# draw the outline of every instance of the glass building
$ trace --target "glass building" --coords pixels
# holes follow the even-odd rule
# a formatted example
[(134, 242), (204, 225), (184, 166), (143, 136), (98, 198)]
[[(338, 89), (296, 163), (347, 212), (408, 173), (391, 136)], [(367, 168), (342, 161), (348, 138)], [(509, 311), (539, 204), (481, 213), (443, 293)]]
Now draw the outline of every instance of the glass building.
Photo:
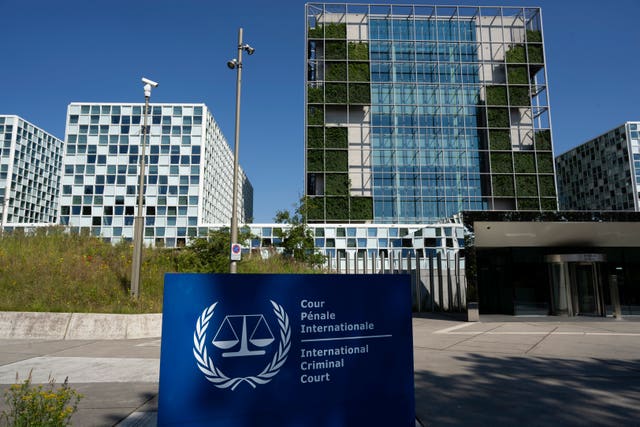
[(7, 226), (20, 224), (55, 223), (57, 215), (61, 165), (63, 157), (63, 141), (17, 116), (9, 115), (0, 115), (0, 230)]
[[(149, 114), (149, 137), (146, 149), (145, 222), (145, 243), (172, 247), (184, 245), (193, 237), (206, 234), (207, 224), (230, 223), (232, 202), (233, 154), (220, 129), (205, 104), (151, 104)], [(66, 128), (66, 150), (62, 172), (60, 207), (60, 223), (73, 229), (90, 229), (92, 234), (113, 241), (132, 238), (138, 191), (140, 154), (144, 104), (109, 104), (71, 103), (68, 108)], [(239, 221), (249, 221), (253, 214), (253, 188), (241, 169), (238, 195)]]
[(557, 206), (541, 13), (539, 8), (505, 7), (479, 7), (310, 3), (306, 7), (306, 64), (305, 189), (309, 222), (431, 223), (441, 221), (463, 210), (556, 210)]
[(627, 122), (622, 125), (607, 132), (570, 150), (556, 158), (556, 165), (558, 184), (559, 203), (562, 210), (619, 210), (640, 211), (640, 122)]

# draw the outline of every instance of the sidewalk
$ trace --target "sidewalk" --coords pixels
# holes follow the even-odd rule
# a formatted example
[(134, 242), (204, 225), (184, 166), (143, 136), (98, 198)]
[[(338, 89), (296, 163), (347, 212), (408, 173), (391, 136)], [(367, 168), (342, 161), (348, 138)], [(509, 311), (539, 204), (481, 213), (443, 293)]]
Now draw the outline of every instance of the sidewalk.
[[(481, 317), (481, 323), (468, 323), (437, 316), (427, 316), (413, 319), (416, 415), (424, 426), (505, 426), (552, 425), (556, 426), (609, 425), (638, 425), (640, 412), (640, 322), (608, 319), (536, 319)], [(156, 424), (160, 340), (156, 336), (137, 339), (116, 340), (94, 339), (0, 339), (0, 393), (14, 382), (16, 371), (23, 379), (32, 368), (34, 382), (46, 382), (50, 373), (60, 382), (67, 376), (72, 386), (85, 396), (72, 420), (75, 426), (151, 426)], [(0, 410), (5, 408), (2, 400)]]

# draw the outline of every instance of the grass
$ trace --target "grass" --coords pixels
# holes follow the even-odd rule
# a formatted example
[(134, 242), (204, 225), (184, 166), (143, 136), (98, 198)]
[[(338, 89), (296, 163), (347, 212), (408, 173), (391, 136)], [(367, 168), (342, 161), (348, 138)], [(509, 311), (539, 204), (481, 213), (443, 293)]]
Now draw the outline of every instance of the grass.
[[(139, 299), (130, 298), (129, 291), (131, 269), (132, 245), (126, 242), (116, 245), (112, 245), (92, 236), (67, 233), (61, 228), (39, 229), (35, 234), (26, 235), (20, 232), (0, 235), (0, 311), (82, 312), (103, 313), (156, 313), (162, 311), (163, 284), (165, 272), (190, 272), (192, 263), (184, 261), (194, 255), (187, 250), (144, 248)], [(245, 257), (238, 265), (238, 273), (311, 273), (316, 271), (304, 265), (276, 255), (264, 261), (258, 256)]]

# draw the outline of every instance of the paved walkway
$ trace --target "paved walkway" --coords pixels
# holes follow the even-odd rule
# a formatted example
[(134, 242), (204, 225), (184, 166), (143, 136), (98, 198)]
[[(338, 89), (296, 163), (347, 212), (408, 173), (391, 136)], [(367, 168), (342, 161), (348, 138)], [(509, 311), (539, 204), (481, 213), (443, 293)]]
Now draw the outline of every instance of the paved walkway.
[[(468, 323), (436, 316), (414, 318), (414, 356), (417, 417), (424, 426), (538, 426), (543, 425), (566, 426), (602, 425), (640, 426), (640, 319), (622, 320), (602, 319), (512, 318), (483, 316), (479, 323)], [(67, 375), (72, 386), (85, 396), (72, 420), (75, 426), (153, 426), (156, 421), (160, 340), (155, 338), (120, 340), (62, 340), (0, 339), (0, 389), (4, 390), (15, 381), (16, 372), (22, 379), (31, 371), (35, 382), (46, 382), (50, 374), (61, 382)], [(5, 409), (1, 401), (0, 410)]]

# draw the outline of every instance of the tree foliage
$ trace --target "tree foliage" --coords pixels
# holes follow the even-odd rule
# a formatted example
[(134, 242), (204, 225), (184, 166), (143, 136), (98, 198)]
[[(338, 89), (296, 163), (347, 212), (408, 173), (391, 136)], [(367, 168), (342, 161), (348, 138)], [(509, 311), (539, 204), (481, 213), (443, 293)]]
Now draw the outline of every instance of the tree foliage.
[(284, 229), (274, 230), (274, 232), (282, 241), (283, 255), (292, 258), (297, 261), (316, 267), (322, 265), (326, 258), (315, 249), (313, 234), (310, 228), (307, 226), (304, 213), (305, 207), (304, 201), (302, 199), (293, 212), (286, 210), (277, 211), (274, 221), (280, 224), (287, 224), (291, 227)]
[[(183, 249), (181, 253), (179, 270), (183, 271), (189, 271), (201, 273), (225, 273), (229, 272), (230, 260), (230, 247), (231, 243), (230, 234), (230, 229), (226, 227), (217, 230), (211, 231), (207, 237), (197, 238), (192, 241), (190, 245)], [(249, 241), (253, 237), (247, 229), (238, 229), (238, 241), (242, 244)]]

